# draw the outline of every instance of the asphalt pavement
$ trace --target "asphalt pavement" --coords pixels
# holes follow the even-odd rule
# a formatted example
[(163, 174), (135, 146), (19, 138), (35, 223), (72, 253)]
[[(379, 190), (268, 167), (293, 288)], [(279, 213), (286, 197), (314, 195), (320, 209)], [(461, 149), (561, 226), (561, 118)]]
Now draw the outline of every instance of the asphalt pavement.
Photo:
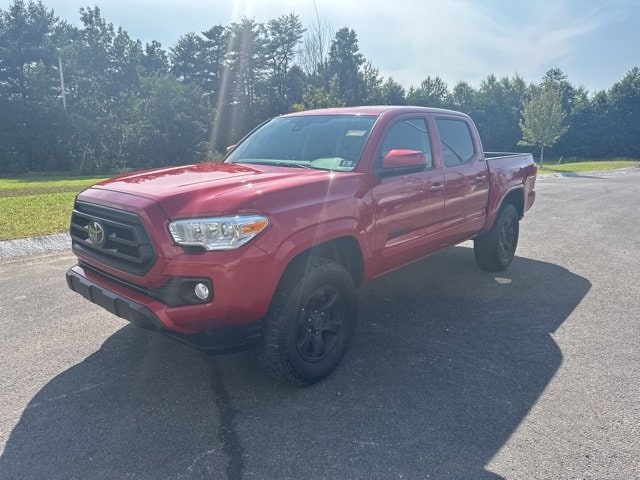
[(67, 289), (63, 274), (75, 261), (69, 253), (57, 253), (0, 262), (0, 479), (499, 479), (640, 479), (640, 171), (618, 175), (539, 179), (537, 203), (521, 224), (520, 246), (511, 268), (499, 274), (484, 273), (475, 264), (469, 242), (383, 277), (361, 289), (359, 325), (350, 350), (336, 373), (317, 385), (302, 389), (288, 388), (263, 375), (251, 353), (211, 357), (125, 323)]

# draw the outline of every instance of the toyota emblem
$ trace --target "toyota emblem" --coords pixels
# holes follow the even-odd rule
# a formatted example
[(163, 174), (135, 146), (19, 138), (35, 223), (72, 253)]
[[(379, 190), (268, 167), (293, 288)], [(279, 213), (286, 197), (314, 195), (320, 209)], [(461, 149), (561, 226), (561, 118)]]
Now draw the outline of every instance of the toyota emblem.
[(104, 244), (105, 240), (105, 233), (104, 228), (100, 222), (94, 220), (89, 223), (88, 228), (88, 236), (92, 244), (100, 247)]

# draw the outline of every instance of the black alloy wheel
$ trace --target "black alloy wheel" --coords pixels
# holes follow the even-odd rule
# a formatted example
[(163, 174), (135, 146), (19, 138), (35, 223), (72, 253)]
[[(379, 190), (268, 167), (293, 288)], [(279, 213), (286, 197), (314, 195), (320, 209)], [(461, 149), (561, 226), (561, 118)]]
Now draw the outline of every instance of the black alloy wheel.
[(344, 315), (344, 307), (337, 289), (331, 285), (325, 285), (318, 288), (311, 293), (301, 311), (296, 338), (296, 345), (301, 358), (309, 362), (318, 362), (325, 358), (334, 348), (339, 337)]
[(498, 253), (501, 263), (510, 262), (514, 255), (517, 239), (517, 235), (516, 231), (518, 222), (517, 218), (513, 215), (505, 215), (499, 228)]
[(489, 271), (503, 271), (510, 265), (515, 255), (519, 236), (519, 215), (517, 210), (514, 205), (507, 203), (502, 206), (492, 227), (487, 233), (480, 235), (474, 239), (474, 254), (477, 264), (482, 268)]
[(304, 257), (291, 261), (273, 297), (271, 306), (264, 320), (263, 343), (257, 351), (257, 357), (260, 364), (270, 375), (291, 385), (302, 386), (314, 383), (329, 375), (339, 364), (348, 347), (354, 331), (357, 315), (357, 293), (353, 279), (347, 270), (340, 264), (332, 260), (320, 257)]

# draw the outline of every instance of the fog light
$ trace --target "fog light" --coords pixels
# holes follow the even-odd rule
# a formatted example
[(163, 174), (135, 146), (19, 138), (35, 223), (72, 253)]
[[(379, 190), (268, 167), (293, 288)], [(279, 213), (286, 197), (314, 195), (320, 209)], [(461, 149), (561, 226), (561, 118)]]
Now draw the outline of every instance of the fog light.
[(202, 300), (206, 300), (209, 296), (209, 289), (206, 285), (202, 283), (197, 283), (194, 289), (194, 292), (197, 297)]

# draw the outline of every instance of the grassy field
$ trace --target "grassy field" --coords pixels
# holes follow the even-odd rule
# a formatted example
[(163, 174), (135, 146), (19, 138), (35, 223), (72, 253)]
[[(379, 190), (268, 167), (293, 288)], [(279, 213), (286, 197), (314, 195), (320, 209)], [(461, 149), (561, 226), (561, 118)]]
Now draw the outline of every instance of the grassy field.
[(102, 177), (62, 177), (53, 176), (43, 177), (0, 178), (0, 241), (5, 240), (63, 232), (68, 230), (70, 215), (75, 195), (85, 188), (102, 180)]
[(594, 171), (598, 171), (611, 170), (640, 165), (640, 161), (624, 160), (611, 160), (609, 161), (591, 161), (568, 163), (561, 163), (559, 166), (553, 163), (545, 164), (543, 168), (539, 168), (538, 173), (568, 173)]

